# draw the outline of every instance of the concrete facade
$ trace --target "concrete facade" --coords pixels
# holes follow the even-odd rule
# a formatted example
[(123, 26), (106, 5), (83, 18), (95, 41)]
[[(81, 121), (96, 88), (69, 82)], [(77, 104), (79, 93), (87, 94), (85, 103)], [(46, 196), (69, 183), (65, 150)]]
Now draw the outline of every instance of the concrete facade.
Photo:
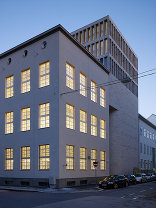
[(148, 120), (153, 124), (156, 126), (156, 115), (154, 114), (151, 115), (151, 116), (146, 119)]
[(156, 126), (152, 124), (149, 120), (144, 118), (144, 117), (139, 114), (139, 168), (146, 171), (156, 169)]

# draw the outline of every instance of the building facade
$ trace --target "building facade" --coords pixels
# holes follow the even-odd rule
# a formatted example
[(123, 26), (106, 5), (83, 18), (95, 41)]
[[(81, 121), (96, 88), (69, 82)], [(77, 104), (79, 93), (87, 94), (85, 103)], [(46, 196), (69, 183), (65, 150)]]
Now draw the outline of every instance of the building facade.
[[(21, 185), (40, 186), (48, 184), (54, 184), (59, 187), (78, 185), (90, 183), (94, 183), (96, 179), (100, 179), (110, 174), (126, 174), (131, 173), (138, 164), (138, 142), (137, 138), (138, 128), (138, 121), (137, 96), (133, 93), (111, 73), (108, 69), (91, 54), (60, 25), (59, 25), (27, 41), (0, 55), (0, 83), (1, 87), (0, 96), (1, 97), (0, 104), (0, 137), (1, 141), (0, 150), (0, 183), (3, 185)], [(98, 167), (94, 168), (93, 163), (98, 161)]]
[(144, 118), (144, 117), (139, 114), (139, 168), (142, 170), (147, 171), (151, 171), (155, 169), (156, 167), (156, 126), (152, 124), (149, 120)]
[(154, 114), (151, 115), (151, 116), (146, 119), (148, 120), (156, 126), (156, 115)]
[(100, 62), (106, 66), (109, 70), (117, 79), (121, 80), (125, 78), (129, 78), (133, 81), (125, 84), (128, 89), (134, 94), (137, 96), (138, 92), (138, 59), (136, 55), (123, 36), (113, 21), (110, 17), (111, 16), (106, 16), (71, 33), (80, 43), (84, 45), (88, 51), (94, 55)]

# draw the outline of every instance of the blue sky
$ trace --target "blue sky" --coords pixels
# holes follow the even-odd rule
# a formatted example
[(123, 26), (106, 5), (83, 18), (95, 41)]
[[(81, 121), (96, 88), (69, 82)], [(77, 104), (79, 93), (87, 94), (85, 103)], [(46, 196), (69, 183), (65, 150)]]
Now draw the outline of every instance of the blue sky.
[[(55, 1), (53, 0), (0, 0), (0, 6), (1, 10), (0, 15), (0, 53), (1, 53), (49, 29), (58, 24), (62, 24), (70, 33), (76, 29), (99, 19), (109, 14), (123, 35), (137, 55), (139, 59), (139, 73), (152, 69), (156, 69), (156, 0), (106, 0), (81, 0), (77, 1), (69, 0), (64, 1), (60, 0)], [(152, 114), (156, 114), (156, 74), (139, 79), (139, 111), (145, 118)]]

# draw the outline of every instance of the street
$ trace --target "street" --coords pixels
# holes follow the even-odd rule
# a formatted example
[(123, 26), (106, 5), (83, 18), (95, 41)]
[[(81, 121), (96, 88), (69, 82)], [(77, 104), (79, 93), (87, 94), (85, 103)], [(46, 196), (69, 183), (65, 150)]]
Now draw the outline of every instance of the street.
[(147, 208), (156, 208), (156, 181), (142, 184), (133, 185), (126, 188), (112, 189), (104, 190), (97, 187), (89, 188), (83, 188), (69, 189), (64, 189), (64, 192), (49, 192), (43, 191), (42, 193), (36, 192), (22, 192), (14, 191), (0, 190), (0, 208), (7, 208), (11, 207), (22, 208), (51, 208), (72, 207), (76, 208), (79, 207), (84, 208), (88, 206), (91, 208), (94, 207), (103, 207), (110, 208), (114, 207), (118, 208), (118, 207), (122, 208), (126, 207), (131, 208), (131, 207), (142, 208), (142, 207)]

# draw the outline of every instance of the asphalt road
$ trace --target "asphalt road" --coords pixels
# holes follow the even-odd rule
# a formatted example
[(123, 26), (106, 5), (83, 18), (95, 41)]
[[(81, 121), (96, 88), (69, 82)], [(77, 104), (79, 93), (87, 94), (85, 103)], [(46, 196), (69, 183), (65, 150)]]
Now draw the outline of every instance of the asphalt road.
[(142, 184), (133, 185), (126, 188), (112, 189), (104, 190), (97, 187), (94, 188), (80, 189), (79, 188), (62, 193), (50, 193), (42, 192), (44, 193), (32, 192), (22, 192), (12, 191), (0, 190), (0, 208), (11, 208), (9, 207), (21, 208), (68, 208), (72, 207), (77, 208), (85, 208), (87, 207), (92, 208), (96, 207), (96, 208), (100, 207), (109, 208), (150, 208), (156, 208), (156, 181)]

